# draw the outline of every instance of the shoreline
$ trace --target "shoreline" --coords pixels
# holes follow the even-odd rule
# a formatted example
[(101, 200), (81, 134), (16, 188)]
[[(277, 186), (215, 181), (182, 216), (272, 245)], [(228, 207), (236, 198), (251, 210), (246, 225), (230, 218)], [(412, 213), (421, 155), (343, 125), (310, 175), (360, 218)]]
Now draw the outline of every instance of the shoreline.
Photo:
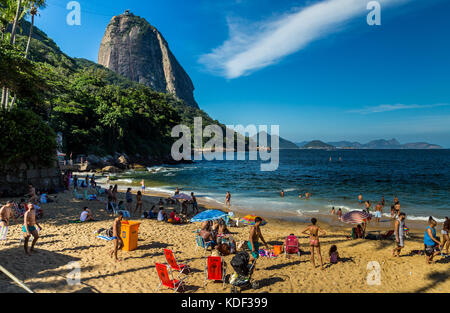
[[(229, 209), (222, 203), (212, 198), (206, 199), (202, 196), (197, 196), (198, 205), (211, 209), (218, 209), (229, 212), (231, 211), (238, 214), (241, 217), (248, 214), (254, 214), (280, 222), (285, 222), (304, 225), (309, 224), (312, 217), (316, 217), (319, 221), (321, 223), (336, 229), (351, 229), (353, 225), (344, 223), (338, 220), (337, 216), (318, 212), (316, 213), (308, 213), (300, 215), (296, 212), (289, 213), (285, 212), (268, 211), (263, 209), (255, 209), (240, 207), (238, 208), (233, 206)], [(384, 215), (378, 224), (373, 220), (367, 224), (367, 230), (380, 230), (385, 231), (393, 228), (393, 219)], [(421, 220), (409, 220), (407, 212), (404, 212), (407, 214), (406, 223), (411, 232), (424, 232), (428, 222)], [(174, 194), (167, 191), (157, 191), (149, 189), (146, 189), (145, 194), (146, 196), (166, 198), (171, 196)], [(133, 184), (135, 185), (118, 184), (119, 192), (126, 192), (126, 188), (132, 188), (132, 192), (135, 194), (138, 190), (141, 190), (140, 186)], [(106, 189), (109, 187), (104, 183), (96, 183), (101, 187)], [(439, 220), (437, 228), (440, 231), (442, 224)], [(114, 185), (114, 181), (109, 183)], [(181, 188), (179, 192), (184, 192)]]

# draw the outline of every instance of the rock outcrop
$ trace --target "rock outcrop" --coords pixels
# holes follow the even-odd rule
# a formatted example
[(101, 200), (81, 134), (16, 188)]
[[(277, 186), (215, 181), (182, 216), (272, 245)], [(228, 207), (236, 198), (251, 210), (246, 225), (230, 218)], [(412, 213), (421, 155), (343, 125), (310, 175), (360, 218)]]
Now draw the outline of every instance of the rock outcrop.
[(125, 13), (118, 16), (114, 16), (107, 27), (106, 31), (102, 40), (98, 57), (98, 63), (131, 80), (144, 84), (157, 91), (172, 94), (192, 107), (199, 108), (193, 96), (194, 87), (190, 78), (178, 62), (170, 50), (168, 44), (159, 31), (145, 20), (126, 11)]

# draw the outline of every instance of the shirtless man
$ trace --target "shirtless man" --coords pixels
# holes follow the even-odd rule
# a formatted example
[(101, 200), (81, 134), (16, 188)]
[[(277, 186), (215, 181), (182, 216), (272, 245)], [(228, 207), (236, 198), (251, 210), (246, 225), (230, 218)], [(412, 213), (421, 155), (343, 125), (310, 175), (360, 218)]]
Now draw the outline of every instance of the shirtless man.
[(225, 204), (229, 209), (231, 206), (231, 195), (229, 191), (227, 191), (225, 200)]
[(358, 200), (361, 204), (363, 202), (363, 198), (362, 194), (359, 194), (358, 196)]
[(261, 240), (265, 245), (267, 250), (268, 249), (269, 249), (268, 245), (263, 237), (261, 232), (260, 227), (262, 221), (262, 217), (256, 217), (255, 220), (255, 225), (251, 227), (249, 236), (248, 247), (250, 249), (251, 253), (250, 262), (259, 258), (259, 245), (260, 247), (258, 240), (261, 239)]
[(281, 190), (281, 197), (284, 197), (284, 192), (285, 191)]
[(38, 199), (36, 193), (35, 189), (32, 184), (29, 184), (29, 193), (26, 195), (30, 197), (30, 200), (29, 201), (34, 204), (36, 204)]
[(114, 247), (110, 254), (111, 258), (114, 255), (116, 261), (120, 263), (120, 261), (117, 256), (118, 250), (122, 248), (124, 244), (122, 239), (120, 235), (121, 233), (121, 222), (123, 217), (123, 213), (119, 212), (113, 223), (113, 234), (112, 238), (113, 238)]
[[(30, 252), (34, 252), (34, 247), (38, 239), (39, 239), (38, 230), (36, 226), (41, 230), (42, 230), (42, 228), (36, 221), (35, 211), (34, 206), (31, 202), (27, 206), (27, 210), (24, 215), (24, 224), (22, 229), (24, 234), (24, 249), (26, 254), (30, 256)], [(31, 235), (33, 235), (33, 239), (32, 244), (30, 249), (28, 249), (28, 243)]]
[(365, 206), (364, 210), (368, 213), (370, 213), (371, 204), (369, 200), (365, 201)]
[(318, 254), (321, 265), (321, 269), (323, 270), (323, 262), (320, 249), (319, 236), (319, 234), (324, 235), (327, 233), (315, 224), (317, 223), (317, 218), (312, 218), (311, 221), (312, 224), (302, 231), (303, 234), (306, 234), (310, 236), (311, 261), (314, 268), (315, 268), (314, 251), (316, 249)]
[(305, 195), (305, 199), (309, 199), (311, 195), (309, 192), (306, 192)]
[(2, 227), (9, 226), (9, 222), (11, 217), (13, 217), (15, 220), (15, 217), (12, 210), (12, 206), (11, 202), (7, 202), (7, 204), (1, 207), (0, 210), (0, 227)]
[(375, 208), (375, 215), (374, 213), (377, 223), (379, 223), (382, 216), (383, 211), (383, 207), (381, 203), (380, 202), (378, 203), (377, 204)]

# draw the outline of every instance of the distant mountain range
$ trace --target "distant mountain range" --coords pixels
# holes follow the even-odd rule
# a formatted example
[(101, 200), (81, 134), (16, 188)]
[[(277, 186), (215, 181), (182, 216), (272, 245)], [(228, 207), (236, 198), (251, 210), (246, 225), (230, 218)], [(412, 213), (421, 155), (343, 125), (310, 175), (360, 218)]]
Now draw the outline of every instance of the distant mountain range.
[(319, 140), (308, 141), (300, 142), (296, 143), (299, 148), (306, 149), (443, 149), (443, 147), (439, 145), (422, 142), (411, 143), (401, 144), (395, 139), (386, 140), (384, 139), (377, 139), (364, 144), (358, 142), (342, 141), (334, 142), (330, 142), (326, 143)]
[(279, 149), (299, 149), (298, 145), (290, 141), (276, 135), (270, 135), (264, 131), (261, 131), (256, 135), (250, 138), (250, 140), (255, 141), (258, 147), (262, 147), (264, 145), (260, 145), (259, 141), (258, 140), (258, 135), (259, 137), (267, 135), (267, 143), (266, 147), (272, 147), (272, 139), (278, 137), (279, 145)]

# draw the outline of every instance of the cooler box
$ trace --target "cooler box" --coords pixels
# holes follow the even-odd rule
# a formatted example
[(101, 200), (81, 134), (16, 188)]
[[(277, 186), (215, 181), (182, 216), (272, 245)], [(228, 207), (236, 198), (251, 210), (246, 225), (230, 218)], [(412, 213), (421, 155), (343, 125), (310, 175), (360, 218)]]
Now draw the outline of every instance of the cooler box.
[(131, 251), (136, 249), (138, 245), (138, 231), (140, 223), (139, 222), (127, 221), (122, 221), (121, 224), (121, 237), (123, 241), (124, 245), (122, 249), (124, 251)]

